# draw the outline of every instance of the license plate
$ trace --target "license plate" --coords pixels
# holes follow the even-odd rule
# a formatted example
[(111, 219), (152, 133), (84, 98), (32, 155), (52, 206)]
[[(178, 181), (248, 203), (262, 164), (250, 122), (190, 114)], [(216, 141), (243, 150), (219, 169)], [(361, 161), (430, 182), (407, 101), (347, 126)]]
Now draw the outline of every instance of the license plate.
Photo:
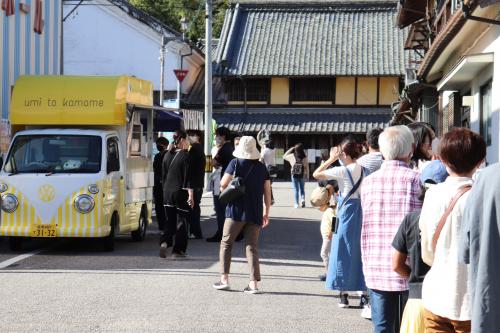
[(36, 224), (34, 225), (33, 225), (30, 232), (30, 236), (33, 237), (56, 237), (57, 235), (56, 225), (54, 224)]

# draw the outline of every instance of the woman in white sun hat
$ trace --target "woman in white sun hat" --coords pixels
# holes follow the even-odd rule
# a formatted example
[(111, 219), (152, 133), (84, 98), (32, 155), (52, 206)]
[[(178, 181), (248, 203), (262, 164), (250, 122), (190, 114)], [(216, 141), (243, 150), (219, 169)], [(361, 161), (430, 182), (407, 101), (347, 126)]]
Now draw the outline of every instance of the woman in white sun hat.
[(260, 154), (256, 147), (256, 140), (250, 136), (243, 136), (233, 154), (235, 158), (229, 164), (221, 181), (221, 192), (227, 187), (234, 177), (242, 177), (246, 188), (244, 196), (228, 203), (226, 210), (226, 218), (220, 248), (221, 279), (212, 286), (217, 290), (229, 290), (229, 275), (233, 243), (242, 230), (246, 244), (246, 254), (250, 269), (250, 282), (243, 292), (251, 294), (259, 293), (257, 283), (261, 280), (257, 247), (260, 230), (269, 224), (269, 211), (271, 203), (271, 187), (269, 174), (265, 165), (259, 161)]

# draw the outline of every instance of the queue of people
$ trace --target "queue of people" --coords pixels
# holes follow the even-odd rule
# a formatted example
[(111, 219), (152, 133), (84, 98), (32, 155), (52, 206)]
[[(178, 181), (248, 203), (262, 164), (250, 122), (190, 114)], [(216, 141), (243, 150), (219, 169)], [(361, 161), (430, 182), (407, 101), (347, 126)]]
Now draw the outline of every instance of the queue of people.
[[(338, 201), (331, 206), (328, 189), (319, 187), (312, 192), (311, 204), (324, 212), (321, 227), (323, 242), (321, 254), (327, 272), (326, 288), (339, 291), (339, 307), (349, 307), (347, 290), (364, 292), (361, 297), (362, 316), (372, 320), (374, 332), (493, 332), (496, 328), (495, 312), (499, 310), (497, 267), (491, 254), (499, 247), (499, 224), (496, 215), (499, 210), (496, 203), (500, 198), (493, 189), (498, 185), (498, 165), (489, 167), (479, 174), (477, 183), (472, 180), (484, 164), (486, 153), (485, 141), (477, 134), (465, 128), (452, 129), (441, 138), (436, 138), (434, 129), (425, 123), (416, 123), (409, 126), (393, 126), (382, 130), (372, 130), (366, 135), (370, 153), (361, 157), (355, 141), (348, 137), (337, 147), (332, 148), (330, 156), (312, 175), (318, 180), (337, 179), (339, 186)], [(339, 158), (342, 166), (330, 167)], [(325, 244), (331, 244), (330, 252), (324, 249)], [(328, 218), (333, 215), (333, 223), (328, 225)]]
[[(339, 291), (339, 308), (350, 308), (350, 295), (355, 292), (360, 298), (361, 316), (372, 320), (374, 332), (493, 332), (496, 328), (496, 314), (500, 308), (497, 268), (493, 254), (500, 248), (499, 196), (496, 190), (500, 181), (498, 165), (488, 167), (477, 176), (485, 161), (486, 144), (478, 134), (463, 128), (453, 129), (438, 139), (432, 127), (424, 123), (370, 130), (365, 138), (368, 150), (364, 155), (362, 147), (352, 136), (348, 136), (325, 157), (323, 162), (311, 175), (324, 184), (313, 191), (310, 203), (322, 212), (321, 229), (322, 241), (320, 254), (325, 270), (321, 277), (327, 289)], [(229, 279), (232, 249), (235, 241), (244, 237), (250, 272), (249, 281), (243, 292), (252, 294), (260, 293), (258, 283), (261, 279), (258, 250), (258, 240), (261, 229), (269, 225), (269, 211), (273, 202), (271, 180), (276, 169), (275, 152), (272, 142), (267, 141), (259, 152), (255, 138), (244, 135), (231, 143), (229, 130), (223, 127), (216, 130), (216, 147), (212, 165), (219, 179), (212, 178), (217, 231), (207, 242), (220, 242), (220, 277), (213, 287), (219, 290), (230, 289)], [(155, 171), (161, 168), (162, 178), (155, 177), (155, 199), (159, 226), (164, 230), (160, 242), (160, 256), (186, 256), (188, 238), (202, 238), (199, 223), (199, 205), (202, 189), (205, 157), (199, 146), (199, 137), (178, 130), (170, 147), (165, 139), (158, 139), (159, 156), (155, 157)], [(309, 175), (307, 158), (303, 146), (299, 143), (285, 153), (284, 159), (290, 163), (295, 207), (305, 207), (304, 183)], [(246, 190), (227, 201), (227, 193), (242, 184)], [(163, 201), (166, 214), (162, 216), (158, 203)]]

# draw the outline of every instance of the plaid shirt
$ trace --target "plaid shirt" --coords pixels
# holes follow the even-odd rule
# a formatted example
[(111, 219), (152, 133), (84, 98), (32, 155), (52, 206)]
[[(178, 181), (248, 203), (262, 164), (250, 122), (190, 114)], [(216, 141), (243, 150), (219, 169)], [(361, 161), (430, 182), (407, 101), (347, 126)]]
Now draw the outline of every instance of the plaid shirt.
[(367, 288), (384, 291), (401, 291), (408, 290), (408, 281), (392, 270), (392, 259), (393, 249), (391, 244), (400, 225), (407, 214), (422, 206), (418, 198), (420, 191), (419, 173), (410, 169), (405, 162), (391, 160), (383, 163), (381, 169), (366, 178), (362, 184), (361, 193), (361, 200), (363, 211), (363, 223), (361, 237), (361, 246), (363, 269)]

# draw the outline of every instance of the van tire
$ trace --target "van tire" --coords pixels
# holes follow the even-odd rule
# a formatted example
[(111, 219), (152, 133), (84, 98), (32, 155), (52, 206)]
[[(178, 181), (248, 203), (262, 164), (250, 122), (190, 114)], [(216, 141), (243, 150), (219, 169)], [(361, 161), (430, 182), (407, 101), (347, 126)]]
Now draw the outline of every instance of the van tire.
[(21, 237), (9, 237), (9, 241), (8, 239), (9, 245), (9, 249), (12, 251), (21, 251), (22, 249), (23, 238)]
[(144, 240), (146, 238), (146, 234), (148, 223), (147, 217), (146, 216), (145, 209), (143, 208), (140, 215), (139, 221), (139, 225), (137, 230), (131, 232), (132, 239), (139, 242)]
[(111, 252), (114, 251), (115, 245), (115, 233), (117, 221), (117, 217), (116, 213), (114, 213), (110, 223), (110, 227), (111, 227), (109, 235), (101, 239), (103, 250), (107, 252)]

